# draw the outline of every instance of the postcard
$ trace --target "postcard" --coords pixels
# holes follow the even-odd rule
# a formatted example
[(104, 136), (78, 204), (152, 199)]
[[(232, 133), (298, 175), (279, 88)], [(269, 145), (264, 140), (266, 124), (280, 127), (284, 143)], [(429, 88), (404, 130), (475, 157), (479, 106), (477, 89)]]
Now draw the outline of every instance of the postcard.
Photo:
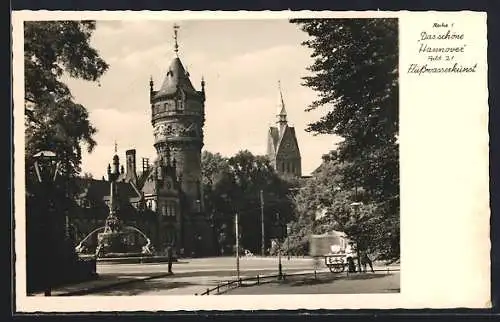
[(13, 60), (15, 223), (15, 305), (17, 312), (60, 312), (321, 309), (490, 308), (490, 278), (487, 45), (486, 12), (283, 11), (277, 12), (19, 11), (13, 13)]

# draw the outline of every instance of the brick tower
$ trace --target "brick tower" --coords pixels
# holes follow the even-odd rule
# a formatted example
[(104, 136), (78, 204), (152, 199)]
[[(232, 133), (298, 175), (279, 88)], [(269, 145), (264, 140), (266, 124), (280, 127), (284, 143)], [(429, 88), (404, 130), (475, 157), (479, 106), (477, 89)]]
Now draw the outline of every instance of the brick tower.
[(169, 66), (161, 86), (158, 90), (155, 90), (152, 78), (150, 82), (150, 100), (152, 115), (152, 124), (154, 131), (154, 145), (159, 160), (167, 160), (171, 158), (175, 160), (182, 193), (181, 198), (181, 246), (188, 255), (194, 254), (199, 255), (210, 253), (206, 243), (211, 239), (207, 234), (209, 230), (208, 225), (203, 215), (203, 203), (201, 183), (201, 150), (203, 146), (203, 129), (205, 118), (204, 114), (205, 92), (205, 84), (203, 78), (201, 82), (201, 91), (197, 91), (190, 82), (189, 74), (183, 66), (178, 54), (177, 32), (178, 26), (174, 25), (175, 55)]

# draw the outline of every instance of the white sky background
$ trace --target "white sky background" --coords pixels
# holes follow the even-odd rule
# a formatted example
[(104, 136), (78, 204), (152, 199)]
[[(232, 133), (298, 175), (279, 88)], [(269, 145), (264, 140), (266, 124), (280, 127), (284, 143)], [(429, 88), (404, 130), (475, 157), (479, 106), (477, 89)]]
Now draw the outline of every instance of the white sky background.
[[(301, 85), (302, 77), (311, 74), (305, 69), (313, 63), (309, 49), (299, 44), (309, 36), (297, 26), (285, 20), (220, 20), (216, 21), (179, 21), (179, 56), (190, 74), (193, 85), (199, 90), (202, 74), (205, 78), (207, 98), (206, 103), (205, 143), (204, 150), (231, 156), (240, 150), (247, 149), (256, 154), (265, 154), (268, 127), (275, 122), (278, 105), (278, 79), (281, 82), (290, 125), (295, 126), (302, 157), (303, 174), (307, 175), (321, 163), (321, 156), (333, 148), (340, 138), (330, 135), (315, 135), (304, 131), (308, 123), (318, 120), (327, 111), (326, 107), (310, 112), (303, 111), (316, 98), (316, 93)], [(97, 178), (101, 178), (114, 153), (114, 140), (118, 142), (118, 153), (123, 161), (125, 150), (132, 148), (137, 150), (138, 168), (142, 157), (154, 158), (153, 136), (150, 118), (149, 91), (149, 79), (152, 75), (158, 90), (173, 56), (173, 21), (99, 21), (91, 43), (110, 66), (100, 82), (100, 87), (95, 83), (72, 79), (67, 81), (76, 100), (88, 109), (91, 121), (98, 130), (95, 138), (98, 144), (91, 154), (83, 153), (82, 172), (90, 172)]]

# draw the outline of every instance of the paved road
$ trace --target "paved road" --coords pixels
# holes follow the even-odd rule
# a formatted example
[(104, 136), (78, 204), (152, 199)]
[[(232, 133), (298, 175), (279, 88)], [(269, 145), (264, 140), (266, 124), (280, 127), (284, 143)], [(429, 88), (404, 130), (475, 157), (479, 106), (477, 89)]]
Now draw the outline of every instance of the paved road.
[[(221, 282), (235, 279), (237, 275), (235, 258), (225, 257), (223, 258), (208, 258), (183, 260), (173, 265), (174, 275), (142, 281), (126, 285), (113, 287), (112, 289), (101, 291), (97, 294), (93, 293), (88, 295), (191, 295), (202, 292), (209, 288), (214, 287)], [(163, 263), (156, 264), (99, 264), (97, 270), (101, 276), (109, 276), (116, 275), (123, 278), (130, 277), (145, 277), (167, 271), (167, 264)], [(278, 258), (254, 258), (240, 258), (240, 277), (253, 277), (257, 275), (267, 275), (278, 274)], [(285, 273), (303, 272), (313, 270), (313, 263), (311, 259), (294, 258), (288, 261), (286, 257), (282, 261), (282, 268)]]
[[(175, 273), (192, 272), (229, 272), (233, 271), (236, 275), (236, 259), (229, 257), (223, 257), (219, 258), (205, 258), (181, 260), (173, 265), (173, 269)], [(97, 268), (98, 274), (153, 274), (167, 271), (167, 263), (147, 263), (145, 264), (98, 264)], [(240, 259), (240, 271), (278, 270), (278, 260), (275, 258), (261, 258), (259, 257), (249, 258), (244, 257)], [(306, 258), (293, 258), (289, 261), (285, 257), (282, 261), (283, 270), (292, 269), (313, 269), (313, 263), (312, 259)]]
[[(234, 280), (236, 276), (236, 259), (231, 257), (217, 258), (189, 259), (179, 261), (173, 265), (174, 275), (156, 278), (120, 285), (88, 295), (191, 295), (204, 292), (208, 288), (212, 288), (224, 281)], [(135, 278), (140, 279), (167, 272), (167, 263), (147, 264), (99, 264), (97, 268), (98, 273), (103, 277)], [(278, 273), (278, 259), (271, 257), (263, 258), (259, 257), (247, 258), (240, 258), (240, 277), (254, 277), (258, 275), (272, 275)], [(287, 274), (313, 271), (315, 268), (313, 259), (307, 258), (293, 258), (289, 260), (285, 257), (281, 259), (283, 272)], [(323, 266), (319, 271), (324, 271), (328, 269)], [(330, 293), (328, 286), (325, 292)], [(331, 277), (331, 272), (325, 275)]]

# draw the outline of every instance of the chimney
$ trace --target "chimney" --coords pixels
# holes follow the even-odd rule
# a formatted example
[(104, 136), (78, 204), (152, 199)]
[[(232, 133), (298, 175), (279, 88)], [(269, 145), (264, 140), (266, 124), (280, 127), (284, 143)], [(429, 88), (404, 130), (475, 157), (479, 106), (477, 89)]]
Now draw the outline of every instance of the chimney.
[(133, 182), (134, 184), (137, 182), (136, 165), (136, 151), (135, 149), (131, 149), (126, 151), (126, 177), (125, 177), (127, 182)]

